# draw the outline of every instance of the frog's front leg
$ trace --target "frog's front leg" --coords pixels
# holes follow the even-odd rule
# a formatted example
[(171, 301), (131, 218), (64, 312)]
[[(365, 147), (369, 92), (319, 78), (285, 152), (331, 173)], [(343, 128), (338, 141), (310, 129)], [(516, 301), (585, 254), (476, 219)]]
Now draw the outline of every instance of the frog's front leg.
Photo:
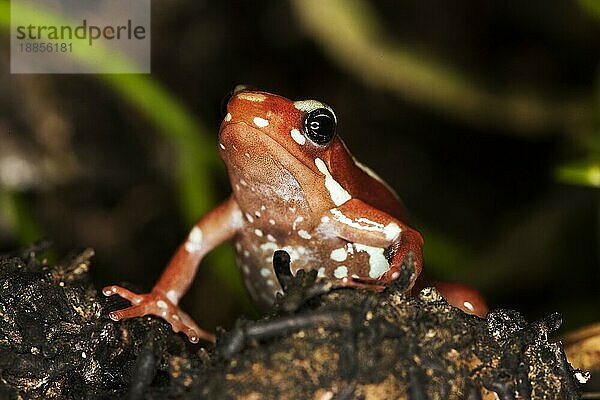
[(343, 283), (349, 286), (365, 287), (380, 291), (382, 286), (400, 276), (400, 269), (405, 259), (413, 262), (414, 272), (407, 290), (413, 286), (422, 269), (422, 252), (423, 240), (420, 234), (389, 214), (375, 208), (358, 199), (352, 199), (337, 207), (329, 210), (321, 219), (321, 223), (318, 229), (327, 234), (334, 235), (350, 242), (355, 243), (355, 247), (368, 246), (386, 250), (389, 266), (387, 270), (379, 272), (373, 270), (374, 274), (368, 277), (352, 278), (344, 278)]
[(192, 318), (179, 308), (177, 304), (189, 287), (194, 277), (200, 262), (207, 253), (221, 243), (233, 237), (242, 224), (242, 216), (237, 202), (231, 197), (202, 217), (191, 230), (187, 238), (179, 247), (151, 292), (146, 294), (137, 294), (116, 285), (108, 286), (103, 289), (103, 295), (108, 296), (117, 294), (131, 302), (133, 306), (123, 309), (110, 312), (109, 317), (116, 321), (123, 319), (146, 315), (154, 315), (159, 316), (170, 323), (175, 332), (183, 331), (192, 343), (197, 343), (202, 338), (213, 342), (215, 338), (213, 334), (199, 328)]

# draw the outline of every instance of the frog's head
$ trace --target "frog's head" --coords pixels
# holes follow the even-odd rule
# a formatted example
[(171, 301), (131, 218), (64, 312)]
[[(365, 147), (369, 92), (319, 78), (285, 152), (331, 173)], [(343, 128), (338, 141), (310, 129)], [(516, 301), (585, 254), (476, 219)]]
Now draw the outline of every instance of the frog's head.
[(220, 152), (231, 173), (245, 171), (245, 176), (254, 171), (257, 179), (266, 182), (275, 170), (284, 170), (296, 177), (309, 173), (320, 174), (324, 166), (330, 166), (333, 152), (344, 148), (336, 133), (337, 120), (333, 110), (328, 106), (316, 100), (292, 101), (280, 96), (260, 91), (239, 90), (233, 93), (227, 104), (226, 114), (220, 129), (219, 138)]

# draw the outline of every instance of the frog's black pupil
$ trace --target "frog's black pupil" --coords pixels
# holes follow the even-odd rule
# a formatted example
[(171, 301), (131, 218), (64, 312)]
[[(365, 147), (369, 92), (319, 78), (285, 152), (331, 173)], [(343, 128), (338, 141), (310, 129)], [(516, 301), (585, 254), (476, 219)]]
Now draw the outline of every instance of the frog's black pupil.
[(307, 137), (317, 144), (323, 145), (331, 141), (335, 135), (336, 123), (335, 117), (331, 111), (325, 108), (319, 108), (309, 113), (306, 117), (304, 123), (304, 127)]

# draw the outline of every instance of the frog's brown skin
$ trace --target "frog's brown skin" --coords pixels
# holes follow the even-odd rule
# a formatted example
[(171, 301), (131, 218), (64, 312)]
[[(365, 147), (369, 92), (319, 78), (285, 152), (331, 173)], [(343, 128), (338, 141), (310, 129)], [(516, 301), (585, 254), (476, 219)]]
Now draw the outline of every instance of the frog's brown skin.
[[(136, 294), (118, 286), (110, 286), (103, 289), (105, 296), (117, 294), (131, 301), (133, 306), (108, 314), (114, 320), (150, 314), (161, 316), (170, 323), (175, 331), (183, 331), (193, 343), (200, 338), (213, 340), (214, 336), (198, 327), (190, 317), (177, 307), (177, 303), (187, 290), (204, 255), (225, 240), (234, 239), (238, 264), (249, 292), (258, 305), (271, 306), (277, 291), (281, 290), (273, 271), (272, 258), (275, 250), (284, 249), (291, 255), (291, 270), (319, 268), (319, 276), (339, 280), (342, 284), (376, 289), (398, 277), (401, 263), (408, 254), (415, 255), (413, 284), (422, 269), (421, 252), (423, 242), (420, 234), (406, 225), (406, 212), (397, 195), (371, 171), (354, 160), (339, 136), (318, 145), (304, 128), (306, 116), (314, 110), (329, 110), (331, 118), (336, 119), (329, 107), (314, 100), (294, 102), (285, 98), (264, 92), (242, 90), (234, 93), (227, 106), (227, 112), (219, 133), (219, 149), (228, 171), (233, 192), (230, 198), (200, 219), (173, 257), (160, 279), (149, 294)], [(395, 250), (389, 254), (383, 252), (390, 247)]]

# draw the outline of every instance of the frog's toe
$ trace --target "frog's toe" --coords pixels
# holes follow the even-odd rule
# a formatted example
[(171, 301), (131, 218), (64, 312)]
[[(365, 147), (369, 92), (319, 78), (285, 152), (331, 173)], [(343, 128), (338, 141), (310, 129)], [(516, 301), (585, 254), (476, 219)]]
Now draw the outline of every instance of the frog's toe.
[(161, 314), (161, 317), (167, 321), (171, 326), (174, 332), (183, 332), (192, 343), (198, 343), (200, 339), (203, 339), (214, 343), (216, 339), (215, 335), (200, 328), (187, 313), (175, 306), (171, 311), (170, 309), (168, 315)]
[(112, 311), (108, 314), (109, 318), (114, 321), (118, 321), (124, 319), (141, 316), (147, 314), (145, 305), (141, 304), (142, 305), (135, 305), (124, 309)]
[(107, 286), (102, 289), (103, 295), (109, 297), (114, 295), (118, 295), (123, 298), (129, 301), (133, 304), (139, 304), (143, 300), (143, 296), (117, 285), (110, 285), (112, 286)]

